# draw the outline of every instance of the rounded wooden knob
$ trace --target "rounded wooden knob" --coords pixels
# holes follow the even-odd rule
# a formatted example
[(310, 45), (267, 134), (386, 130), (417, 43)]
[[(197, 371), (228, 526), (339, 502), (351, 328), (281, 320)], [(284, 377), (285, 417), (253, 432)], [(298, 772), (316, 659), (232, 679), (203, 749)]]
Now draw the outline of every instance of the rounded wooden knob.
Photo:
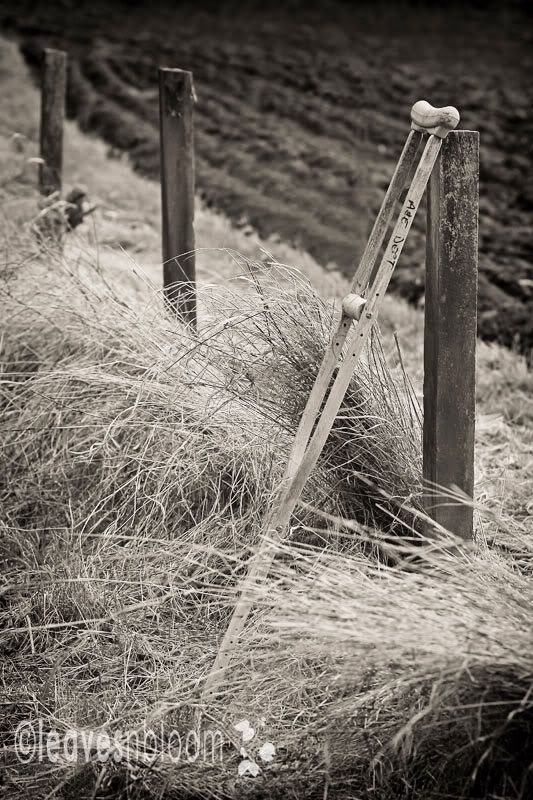
[(433, 106), (425, 100), (419, 100), (413, 106), (411, 110), (412, 129), (435, 135), (441, 138), (445, 138), (450, 131), (456, 128), (460, 120), (460, 115), (458, 110), (452, 106), (437, 108)]
[(342, 310), (345, 315), (355, 320), (359, 320), (362, 314), (363, 309), (366, 304), (366, 299), (354, 293), (351, 293), (344, 297), (342, 304)]

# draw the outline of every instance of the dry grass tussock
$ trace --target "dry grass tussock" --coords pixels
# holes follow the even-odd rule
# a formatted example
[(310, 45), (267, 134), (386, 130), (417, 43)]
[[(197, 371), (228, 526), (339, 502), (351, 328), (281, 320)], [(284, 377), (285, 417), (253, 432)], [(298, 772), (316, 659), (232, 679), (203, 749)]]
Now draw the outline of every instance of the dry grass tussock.
[[(44, 259), (12, 249), (2, 278), (1, 497), (3, 580), (2, 592), (4, 724), (10, 797), (121, 797), (324, 797), (402, 797), (485, 796), (526, 797), (531, 747), (531, 544), (518, 528), (506, 532), (513, 556), (478, 545), (469, 548), (409, 545), (420, 494), (420, 414), (406, 378), (387, 369), (377, 335), (352, 384), (330, 440), (293, 520), (289, 540), (280, 547), (267, 591), (261, 592), (224, 692), (209, 705), (199, 703), (199, 694), (274, 489), (280, 478), (290, 442), (331, 329), (333, 310), (297, 275), (275, 265), (261, 270), (245, 262), (242, 266), (252, 292), (205, 286), (201, 298), (201, 330), (197, 337), (166, 314), (159, 295), (144, 303), (113, 286), (97, 266), (67, 263), (51, 249)], [(45, 730), (132, 731), (148, 725), (160, 732), (147, 751), (128, 751), (120, 761), (99, 761), (95, 750), (79, 761), (19, 765), (13, 750), (13, 732), (20, 720), (41, 718)], [(200, 706), (205, 720), (225, 733), (223, 762), (169, 760), (165, 738), (170, 730), (188, 731)], [(276, 756), (254, 777), (239, 777), (240, 738), (233, 725), (245, 717), (276, 747)], [(258, 762), (255, 740), (246, 747)]]

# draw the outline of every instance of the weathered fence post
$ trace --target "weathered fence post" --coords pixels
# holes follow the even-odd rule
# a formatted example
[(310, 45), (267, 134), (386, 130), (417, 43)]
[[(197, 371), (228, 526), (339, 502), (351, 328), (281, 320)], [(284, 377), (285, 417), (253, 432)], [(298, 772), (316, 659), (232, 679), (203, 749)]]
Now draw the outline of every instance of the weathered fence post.
[(162, 210), (162, 220), (164, 289), (166, 298), (173, 311), (196, 328), (196, 309), (194, 219), (194, 169), (193, 108), (194, 98), (192, 73), (178, 69), (159, 68), (160, 131)]
[(53, 49), (45, 49), (44, 56), (42, 78), (40, 134), (40, 155), (44, 163), (40, 164), (39, 179), (39, 190), (42, 195), (46, 196), (61, 190), (62, 182), (63, 140), (63, 130), (65, 106), (67, 56), (65, 52)]
[(479, 171), (479, 135), (477, 131), (451, 131), (442, 145), (441, 154), (431, 177), (428, 192), (424, 358), (424, 398), (423, 473), (426, 484), (425, 509), (437, 523), (456, 534), (468, 539), (473, 533), (473, 510), (469, 505), (458, 503), (441, 495), (435, 485), (448, 489), (457, 487), (469, 497), (473, 496), (474, 474), (475, 394), (475, 365), (477, 302)]

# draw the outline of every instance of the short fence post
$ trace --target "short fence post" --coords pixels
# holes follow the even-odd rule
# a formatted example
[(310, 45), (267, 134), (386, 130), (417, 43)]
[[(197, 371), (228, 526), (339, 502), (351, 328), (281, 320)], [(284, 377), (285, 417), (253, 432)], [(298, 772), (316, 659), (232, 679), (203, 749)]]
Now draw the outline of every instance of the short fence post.
[(442, 496), (436, 486), (451, 489), (457, 487), (469, 497), (473, 497), (474, 475), (475, 395), (475, 366), (477, 302), (479, 179), (479, 132), (458, 130), (451, 132), (445, 140), (429, 184), (426, 255), (426, 297), (425, 301), (423, 474), (425, 482), (425, 508), (429, 516), (446, 529), (464, 538), (473, 536), (473, 507)]
[(195, 277), (194, 208), (194, 169), (193, 108), (194, 98), (192, 73), (178, 69), (159, 68), (160, 133), (162, 208), (163, 265), (164, 291), (168, 304), (176, 314), (195, 327), (197, 322)]
[(40, 145), (40, 156), (44, 162), (40, 164), (39, 179), (39, 190), (42, 195), (47, 196), (62, 189), (63, 138), (66, 86), (66, 73), (67, 55), (63, 50), (45, 49), (43, 66), (41, 100)]

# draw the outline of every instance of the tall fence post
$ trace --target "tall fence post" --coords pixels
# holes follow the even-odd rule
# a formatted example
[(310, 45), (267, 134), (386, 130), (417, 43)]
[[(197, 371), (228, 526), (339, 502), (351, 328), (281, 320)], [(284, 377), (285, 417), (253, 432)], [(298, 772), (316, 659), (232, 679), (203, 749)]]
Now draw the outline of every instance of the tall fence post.
[(448, 530), (464, 538), (473, 536), (473, 508), (443, 496), (435, 486), (451, 489), (457, 487), (469, 497), (473, 498), (474, 476), (475, 397), (475, 367), (477, 304), (479, 179), (479, 132), (458, 130), (450, 132), (445, 140), (429, 184), (426, 248), (426, 290), (425, 303), (423, 473), (426, 487), (425, 506), (428, 515)]
[(162, 210), (163, 266), (164, 291), (167, 301), (174, 312), (195, 328), (197, 321), (195, 276), (194, 207), (194, 169), (193, 108), (194, 98), (192, 73), (178, 69), (159, 68), (160, 133)]
[(42, 195), (47, 196), (57, 191), (61, 191), (62, 181), (63, 141), (63, 131), (65, 107), (67, 54), (63, 51), (52, 49), (45, 49), (43, 64), (41, 98), (40, 145), (40, 156), (44, 162), (40, 164), (39, 179), (39, 190)]

